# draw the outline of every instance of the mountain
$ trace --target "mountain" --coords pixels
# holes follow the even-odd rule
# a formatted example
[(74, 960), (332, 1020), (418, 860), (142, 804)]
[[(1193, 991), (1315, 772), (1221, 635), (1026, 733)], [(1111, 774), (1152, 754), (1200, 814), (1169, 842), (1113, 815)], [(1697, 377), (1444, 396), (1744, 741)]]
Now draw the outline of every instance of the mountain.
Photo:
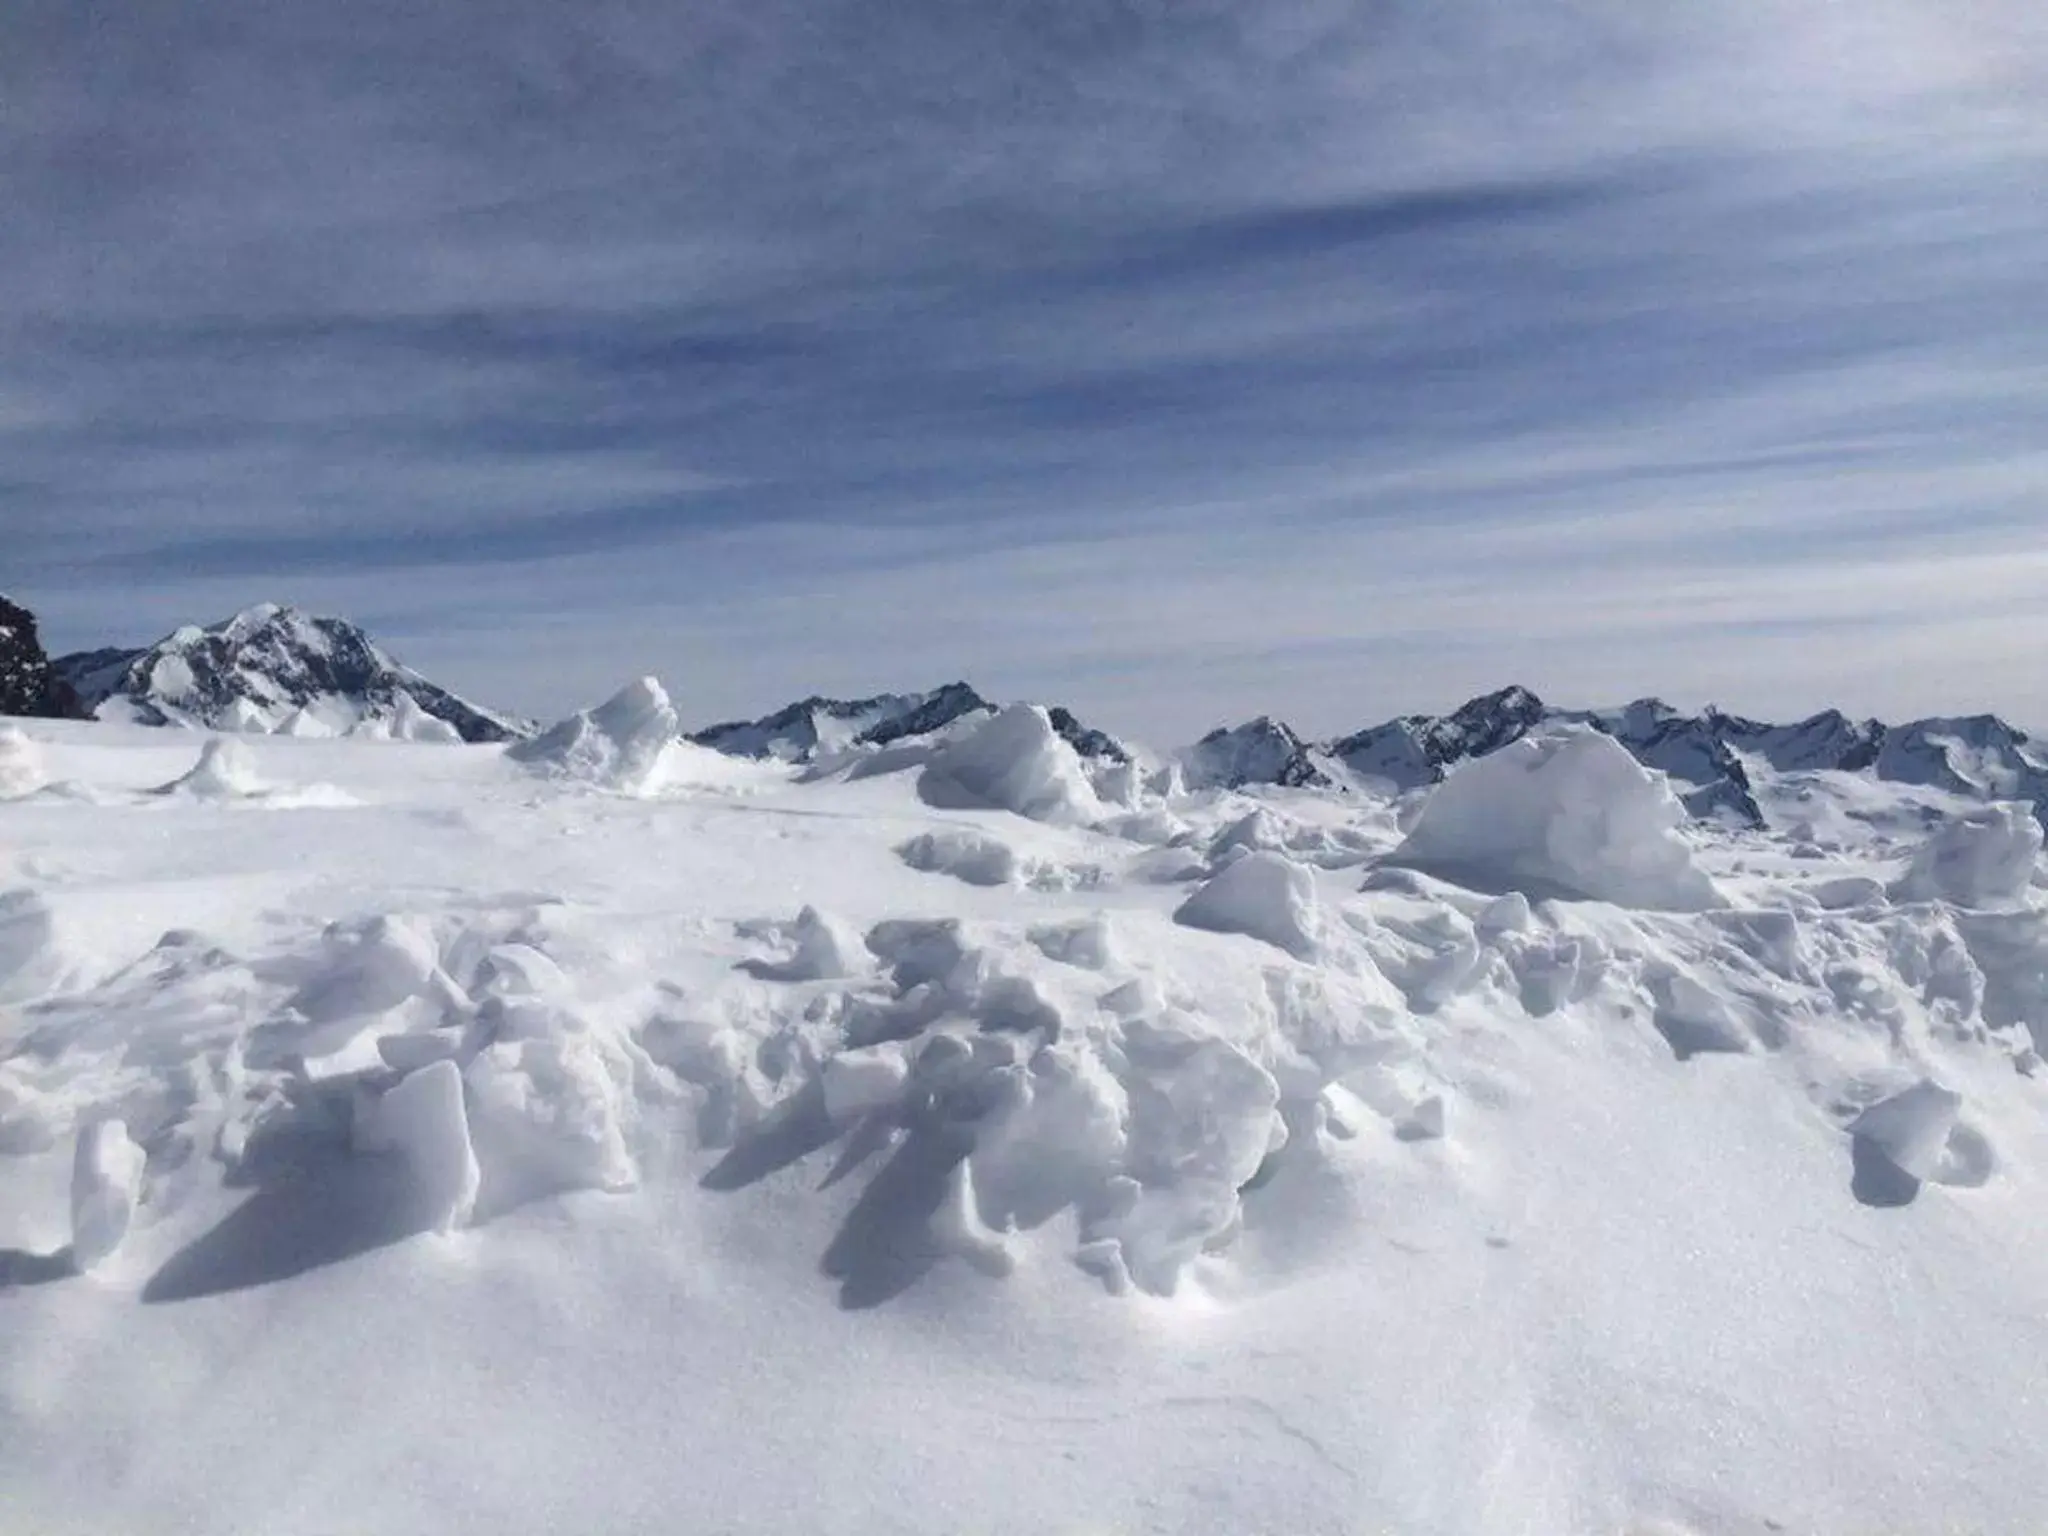
[(1400, 791), (1439, 781), (1451, 764), (1498, 750), (1552, 716), (1552, 712), (1529, 689), (1513, 686), (1473, 699), (1446, 717), (1405, 716), (1330, 743), (1326, 750), (1360, 779), (1385, 781)]
[(352, 624), (266, 603), (209, 628), (187, 625), (145, 650), (98, 650), (60, 658), (54, 665), (92, 715), (149, 724), (314, 736), (359, 735), (419, 740), (505, 741), (531, 734), (526, 722), (472, 705), (396, 661)]
[(1286, 724), (1265, 715), (1237, 726), (1214, 730), (1179, 755), (1188, 787), (1240, 788), (1250, 784), (1268, 784), (1294, 788), (1332, 788), (1336, 782), (1315, 760), (1309, 745)]
[(1269, 718), (1211, 733), (1184, 755), (1192, 781), (1236, 788), (1246, 784), (1319, 785), (1334, 781), (1317, 760), (1332, 761), (1355, 780), (1402, 793), (1439, 782), (1460, 762), (1486, 755), (1539, 728), (1554, 725), (1585, 725), (1616, 739), (1644, 764), (1665, 773), (1692, 814), (1756, 827), (1764, 824), (1752, 773), (1869, 772), (1879, 780), (1929, 786), (1970, 798), (2029, 800), (2048, 821), (2048, 747), (1995, 716), (1925, 719), (1894, 726), (1829, 710), (1787, 725), (1751, 720), (1714, 709), (1688, 715), (1653, 697), (1605, 710), (1555, 709), (1526, 688), (1513, 686), (1471, 700), (1446, 716), (1406, 715), (1324, 743), (1309, 743)]
[(27, 610), (0, 595), (0, 715), (74, 719), (85, 712), (70, 683), (56, 669), (41, 645), (36, 618)]
[[(734, 756), (800, 763), (848, 750), (881, 747), (933, 734), (973, 715), (994, 715), (998, 708), (965, 682), (955, 681), (925, 692), (881, 694), (852, 701), (811, 696), (756, 720), (723, 722), (689, 734), (688, 741)], [(1048, 710), (1054, 729), (1081, 757), (1119, 763), (1131, 760), (1127, 748), (1106, 733), (1085, 726), (1063, 707)]]

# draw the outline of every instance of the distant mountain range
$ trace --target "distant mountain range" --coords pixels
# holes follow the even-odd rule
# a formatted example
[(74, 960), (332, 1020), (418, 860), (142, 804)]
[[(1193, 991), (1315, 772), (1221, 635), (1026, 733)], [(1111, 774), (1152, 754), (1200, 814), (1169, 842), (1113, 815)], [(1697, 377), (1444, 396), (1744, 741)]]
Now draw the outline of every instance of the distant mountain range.
[[(1967, 798), (2029, 800), (2048, 817), (2048, 747), (1993, 715), (1925, 719), (1891, 725), (1830, 710), (1791, 724), (1763, 723), (1710, 708), (1690, 715), (1652, 698), (1607, 710), (1556, 709), (1525, 688), (1511, 687), (1471, 700), (1448, 714), (1403, 716), (1329, 740), (1310, 740), (1271, 716), (1213, 731), (1172, 759), (1190, 787), (1411, 791), (1440, 781), (1453, 767), (1544, 728), (1570, 724), (1601, 731), (1667, 776), (1695, 816), (1761, 826), (1755, 772), (1866, 771), (1882, 780), (1935, 787)], [(257, 606), (213, 627), (183, 627), (150, 647), (85, 652), (51, 660), (42, 652), (32, 614), (0, 597), (0, 714), (71, 715), (237, 731), (498, 743), (532, 736), (532, 722), (469, 702), (399, 663), (353, 624), (274, 605)], [(689, 733), (689, 740), (731, 755), (803, 763), (917, 740), (998, 708), (967, 683), (955, 681), (930, 690), (853, 699), (805, 698), (758, 719), (723, 722)], [(1125, 744), (1054, 706), (1048, 711), (1056, 731), (1082, 756), (1109, 763), (1133, 760)]]
[[(993, 715), (999, 709), (965, 682), (952, 682), (927, 692), (879, 695), (851, 701), (811, 696), (757, 720), (721, 723), (689, 734), (688, 740), (736, 756), (805, 763), (846, 751), (880, 747), (932, 734), (971, 716)], [(1121, 763), (1130, 761), (1130, 751), (1108, 734), (1084, 725), (1062, 706), (1047, 710), (1054, 729), (1081, 757)]]
[(1872, 770), (1881, 780), (1930, 786), (1973, 798), (2025, 800), (2048, 806), (2048, 748), (1994, 715), (1924, 719), (1897, 725), (1850, 718), (1832, 709), (1789, 725), (1760, 722), (1713, 709), (1689, 716), (1654, 698), (1607, 710), (1559, 710), (1518, 685), (1473, 699), (1447, 716), (1408, 715), (1326, 742), (1311, 742), (1270, 716), (1211, 733), (1181, 755), (1190, 783), (1237, 787), (1255, 783), (1302, 787), (1373, 787), (1402, 792), (1439, 782), (1457, 763), (1495, 751), (1535, 730), (1561, 725), (1589, 727), (1615, 738), (1645, 765), (1668, 774), (1693, 815), (1762, 825), (1751, 775), (1757, 763), (1779, 773)]

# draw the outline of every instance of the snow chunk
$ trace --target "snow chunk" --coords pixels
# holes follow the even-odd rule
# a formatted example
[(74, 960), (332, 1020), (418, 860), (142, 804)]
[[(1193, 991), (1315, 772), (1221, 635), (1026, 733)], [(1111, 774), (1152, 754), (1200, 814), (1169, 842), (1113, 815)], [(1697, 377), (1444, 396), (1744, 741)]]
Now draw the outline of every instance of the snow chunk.
[(13, 724), (0, 723), (0, 799), (18, 798), (32, 793), (45, 783), (44, 765), (41, 751), (32, 738)]
[(1107, 971), (1118, 959), (1107, 913), (1099, 913), (1094, 916), (1062, 923), (1033, 926), (1028, 933), (1029, 941), (1050, 960), (1085, 970)]
[(1175, 913), (1175, 920), (1187, 926), (1216, 932), (1245, 934), (1264, 941), (1306, 960), (1316, 957), (1323, 928), (1312, 872), (1278, 853), (1261, 851), (1245, 854), (1199, 888)]
[(982, 808), (1007, 810), (1034, 820), (1064, 823), (1088, 822), (1100, 817), (1104, 810), (1076, 753), (1056, 730), (1044, 708), (1020, 703), (1006, 708), (963, 737), (946, 743), (934, 753), (920, 777), (919, 792), (928, 804), (953, 809)]
[(53, 983), (64, 968), (64, 958), (58, 942), (54, 913), (45, 898), (33, 889), (21, 888), (0, 892), (0, 998), (27, 997)]
[(948, 1174), (943, 1196), (930, 1221), (934, 1239), (943, 1250), (959, 1256), (986, 1275), (997, 1278), (1011, 1274), (1016, 1260), (1003, 1236), (992, 1230), (981, 1217), (970, 1158), (962, 1158)]
[(1017, 854), (1006, 842), (966, 828), (948, 828), (920, 834), (900, 845), (896, 851), (906, 866), (915, 871), (949, 874), (969, 884), (987, 887), (1009, 885), (1019, 879), (1020, 863)]
[(461, 1071), (452, 1060), (439, 1060), (412, 1073), (360, 1111), (354, 1125), (354, 1145), (359, 1152), (401, 1153), (408, 1163), (425, 1220), (438, 1230), (448, 1231), (467, 1224), (473, 1213), (482, 1176), (470, 1135)]
[(1681, 832), (1687, 814), (1663, 777), (1644, 769), (1621, 744), (1597, 732), (1573, 729), (1522, 739), (1457, 769), (1429, 796), (1409, 834), (1388, 862), (1430, 872), (1481, 889), (1570, 896), (1647, 909), (1697, 911), (1726, 904)]
[(911, 1072), (903, 1042), (886, 1042), (878, 1045), (840, 1052), (826, 1059), (821, 1068), (822, 1087), (827, 1116), (836, 1124), (846, 1124), (876, 1110), (895, 1107), (901, 1100)]
[(253, 758), (245, 744), (228, 737), (216, 737), (206, 742), (194, 767), (182, 777), (157, 789), (155, 794), (211, 800), (227, 800), (253, 797), (262, 794), (265, 788), (255, 768)]
[(1939, 826), (1914, 856), (1905, 874), (1890, 888), (1893, 899), (1905, 901), (1945, 900), (1958, 906), (1980, 908), (2024, 903), (2043, 847), (2043, 831), (2030, 806), (2018, 803), (1992, 804)]
[(840, 920), (807, 905), (799, 913), (793, 930), (796, 947), (790, 966), (793, 980), (819, 980), (854, 977), (866, 974), (870, 967), (867, 950), (860, 936)]
[(1962, 1103), (1961, 1095), (1925, 1078), (1914, 1085), (1864, 1109), (1848, 1127), (1851, 1135), (1875, 1146), (1897, 1168), (1917, 1179), (1930, 1179), (1940, 1172), (1951, 1132), (1955, 1129)]
[(679, 736), (678, 716), (658, 679), (643, 676), (594, 710), (583, 711), (562, 720), (538, 737), (508, 748), (508, 757), (539, 772), (594, 785), (633, 797), (659, 791), (668, 776), (668, 757)]
[(112, 1255), (126, 1236), (138, 1201), (146, 1160), (143, 1149), (130, 1138), (124, 1121), (110, 1117), (80, 1130), (75, 1147), (71, 1192), (72, 1252), (74, 1265), (81, 1273), (92, 1270)]

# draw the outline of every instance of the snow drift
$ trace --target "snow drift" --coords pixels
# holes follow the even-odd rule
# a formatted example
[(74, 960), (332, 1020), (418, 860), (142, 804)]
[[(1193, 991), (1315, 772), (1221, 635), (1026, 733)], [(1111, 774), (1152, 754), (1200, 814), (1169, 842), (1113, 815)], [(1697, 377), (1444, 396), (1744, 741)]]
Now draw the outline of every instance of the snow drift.
[(1105, 813), (1078, 755), (1056, 730), (1046, 710), (1022, 703), (1006, 708), (967, 734), (944, 744), (931, 756), (920, 777), (919, 791), (927, 803), (940, 807), (999, 809), (1039, 821), (1078, 823), (1097, 819)]
[(1712, 880), (1699, 869), (1682, 831), (1687, 815), (1662, 778), (1641, 767), (1626, 749), (1605, 735), (1576, 729), (1524, 738), (1459, 768), (1431, 793), (1412, 829), (1388, 862), (1441, 875), (1476, 889), (1599, 900), (1657, 910), (1696, 911), (1724, 904)]
[[(299, 783), (309, 763), (359, 798), (337, 815), (227, 814), (203, 796), (138, 794), (191, 761), (159, 734), (106, 724), (36, 726), (46, 771), (94, 798), (37, 795), (0, 806), (0, 1487), (26, 1529), (319, 1528), (340, 1498), (362, 1530), (635, 1529), (668, 1517), (683, 1485), (735, 1530), (815, 1530), (882, 1508), (894, 1528), (1453, 1531), (2031, 1529), (2048, 1453), (2038, 1363), (2048, 1346), (2048, 1213), (2031, 1195), (2048, 1160), (2048, 905), (2020, 875), (2009, 819), (1950, 834), (1936, 899), (1885, 895), (1950, 797), (1864, 782), (1825, 838), (1722, 825), (1680, 836), (1664, 786), (1602, 743), (1541, 738), (1459, 768), (1417, 810), (1405, 841), (1447, 863), (1343, 872), (1404, 842), (1386, 798), (1160, 785), (1141, 808), (1098, 823), (1029, 716), (921, 752), (918, 771), (800, 782), (789, 767), (719, 759), (755, 789), (740, 800), (634, 726), (661, 713), (649, 695), (579, 718), (540, 761), (332, 740), (238, 740), (249, 783)], [(880, 1424), (881, 1435), (817, 1436), (821, 1422)], [(616, 779), (660, 796), (585, 794)]]
[(645, 796), (661, 790), (669, 775), (671, 752), (678, 742), (678, 717), (660, 681), (650, 676), (632, 682), (599, 707), (569, 716), (535, 738), (508, 747), (508, 757), (540, 773), (587, 784), (629, 796)]

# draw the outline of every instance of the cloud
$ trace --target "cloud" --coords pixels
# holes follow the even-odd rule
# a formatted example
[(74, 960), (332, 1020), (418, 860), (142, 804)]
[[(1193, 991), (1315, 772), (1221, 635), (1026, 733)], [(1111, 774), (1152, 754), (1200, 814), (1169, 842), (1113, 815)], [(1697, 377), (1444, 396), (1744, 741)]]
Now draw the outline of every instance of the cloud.
[(2018, 591), (2040, 505), (2048, 316), (2039, 303), (2048, 46), (2037, 7), (2008, 0), (1499, 3), (905, 3), (314, 5), (305, 0), (215, 15), (151, 0), (111, 17), (25, 0), (0, 69), (0, 261), (0, 505), (9, 585), (42, 609), (59, 644), (132, 637), (273, 595), (354, 614), (487, 699), (546, 713), (650, 665), (680, 674), (708, 719), (816, 689), (903, 686), (964, 672), (989, 689), (1061, 698), (1164, 740), (1268, 707), (1331, 730), (1517, 678), (1585, 701), (1659, 689), (1755, 708), (1925, 709), (1968, 700), (2048, 721), (2048, 687), (2020, 659), (2044, 638)]

